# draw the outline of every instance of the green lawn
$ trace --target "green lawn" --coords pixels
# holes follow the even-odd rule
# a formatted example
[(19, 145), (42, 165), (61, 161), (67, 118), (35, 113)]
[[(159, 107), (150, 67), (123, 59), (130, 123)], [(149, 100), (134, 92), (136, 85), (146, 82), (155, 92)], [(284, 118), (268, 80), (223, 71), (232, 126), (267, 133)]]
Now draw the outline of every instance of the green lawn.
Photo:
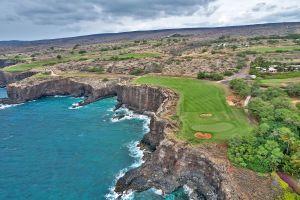
[[(206, 81), (191, 79), (179, 78), (163, 77), (145, 76), (136, 80), (135, 83), (140, 84), (151, 84), (170, 88), (176, 91), (180, 94), (180, 100), (177, 113), (182, 123), (181, 131), (177, 134), (180, 139), (185, 139), (193, 143), (198, 143), (203, 142), (193, 136), (198, 131), (210, 133), (214, 136), (210, 141), (216, 141), (218, 142), (227, 140), (236, 135), (247, 135), (251, 134), (251, 127), (243, 110), (229, 106), (226, 102), (224, 89), (219, 85)], [(201, 114), (206, 114), (209, 113), (213, 115), (210, 117), (205, 117), (199, 115)]]

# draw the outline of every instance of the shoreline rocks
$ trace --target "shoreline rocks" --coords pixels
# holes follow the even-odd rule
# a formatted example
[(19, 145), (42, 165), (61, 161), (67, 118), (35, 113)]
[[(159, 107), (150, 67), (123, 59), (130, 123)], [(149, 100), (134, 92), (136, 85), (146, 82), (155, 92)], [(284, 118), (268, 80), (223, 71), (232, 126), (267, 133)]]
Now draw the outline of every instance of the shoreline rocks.
[(34, 75), (36, 74), (36, 72), (28, 71), (29, 72), (15, 73), (11, 73), (3, 71), (0, 70), (0, 87), (4, 87), (9, 84), (14, 82), (19, 81)]
[[(114, 80), (104, 83), (98, 80), (86, 78), (65, 78), (55, 77), (55, 78), (36, 80), (28, 80), (8, 85), (7, 87), (9, 99), (1, 100), (11, 103), (21, 103), (47, 96), (61, 95), (82, 96), (87, 98), (79, 104), (80, 106), (88, 104), (100, 99), (113, 96), (117, 96), (120, 105), (124, 105), (138, 113), (147, 115), (151, 117), (150, 128), (150, 132), (146, 134), (140, 142), (140, 146), (146, 150), (144, 156), (144, 162), (140, 167), (130, 170), (122, 177), (117, 182), (115, 191), (120, 194), (127, 191), (132, 190), (140, 192), (153, 188), (162, 190), (164, 194), (170, 193), (181, 187), (186, 186), (192, 189), (191, 199), (253, 199), (252, 193), (247, 193), (247, 188), (240, 188), (239, 181), (247, 185), (247, 180), (235, 179), (234, 174), (228, 173), (232, 167), (226, 157), (213, 154), (214, 149), (207, 149), (212, 147), (192, 146), (185, 142), (177, 140), (175, 135), (179, 127), (178, 122), (171, 119), (171, 116), (176, 115), (176, 107), (178, 99), (178, 95), (174, 92), (170, 90), (157, 87), (122, 84), (122, 82)], [(261, 181), (259, 187), (265, 186), (270, 182), (266, 182)], [(251, 173), (245, 170), (245, 176)], [(267, 199), (263, 193), (263, 199)]]

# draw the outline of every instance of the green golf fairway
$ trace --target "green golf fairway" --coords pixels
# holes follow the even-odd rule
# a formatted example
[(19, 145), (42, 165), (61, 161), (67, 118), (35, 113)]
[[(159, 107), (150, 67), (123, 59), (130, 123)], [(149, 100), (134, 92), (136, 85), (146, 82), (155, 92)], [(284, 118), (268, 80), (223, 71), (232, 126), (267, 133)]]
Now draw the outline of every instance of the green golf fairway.
[[(220, 142), (225, 141), (233, 137), (238, 135), (242, 136), (251, 134), (251, 127), (246, 116), (246, 115), (242, 109), (231, 107), (227, 104), (225, 97), (225, 92), (222, 86), (210, 82), (193, 79), (165, 77), (145, 76), (136, 80), (135, 83), (140, 84), (150, 84), (169, 88), (174, 90), (180, 94), (180, 100), (177, 113), (182, 123), (182, 127), (178, 134), (178, 138), (187, 140), (193, 143), (200, 143), (205, 140), (196, 139), (194, 135), (197, 132), (203, 132), (212, 134), (212, 139), (206, 140), (205, 141), (211, 141)], [(201, 114), (211, 114), (211, 116), (201, 116)]]

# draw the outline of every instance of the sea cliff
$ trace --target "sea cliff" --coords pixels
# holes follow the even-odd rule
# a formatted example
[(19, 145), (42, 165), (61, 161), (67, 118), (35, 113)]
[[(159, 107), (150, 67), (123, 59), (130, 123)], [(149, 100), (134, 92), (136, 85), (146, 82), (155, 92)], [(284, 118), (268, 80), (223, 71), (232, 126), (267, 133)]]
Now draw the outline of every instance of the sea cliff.
[(11, 73), (3, 71), (0, 70), (0, 87), (4, 87), (9, 84), (15, 82), (29, 77), (34, 75), (35, 74), (37, 73), (35, 72), (31, 72), (31, 71), (19, 73)]
[[(170, 90), (157, 87), (147, 86), (140, 86), (127, 84), (125, 80), (112, 80), (105, 82), (98, 80), (86, 78), (69, 78), (53, 77), (48, 79), (30, 79), (7, 85), (8, 95), (8, 99), (0, 100), (0, 103), (21, 103), (47, 96), (59, 95), (84, 96), (87, 98), (79, 104), (84, 105), (102, 98), (117, 96), (120, 103), (137, 112), (151, 116), (150, 132), (144, 136), (140, 144), (145, 149), (144, 162), (140, 167), (130, 170), (121, 178), (117, 182), (115, 191), (120, 194), (129, 190), (142, 191), (152, 188), (161, 189), (165, 195), (170, 193), (183, 186), (190, 188), (190, 195), (191, 199), (273, 199), (273, 193), (266, 194), (260, 193), (259, 188), (253, 188), (256, 192), (247, 191), (251, 181), (260, 182), (260, 186), (255, 187), (267, 188), (270, 181), (268, 177), (260, 180), (251, 172), (247, 170), (242, 171), (242, 176), (239, 174), (241, 170), (237, 172), (224, 155), (215, 154), (215, 149), (220, 147), (210, 145), (193, 146), (185, 142), (178, 140), (175, 135), (179, 128), (179, 121), (173, 120), (172, 116), (176, 115), (176, 107), (178, 100), (178, 95), (174, 92)], [(250, 176), (253, 180), (245, 180)]]

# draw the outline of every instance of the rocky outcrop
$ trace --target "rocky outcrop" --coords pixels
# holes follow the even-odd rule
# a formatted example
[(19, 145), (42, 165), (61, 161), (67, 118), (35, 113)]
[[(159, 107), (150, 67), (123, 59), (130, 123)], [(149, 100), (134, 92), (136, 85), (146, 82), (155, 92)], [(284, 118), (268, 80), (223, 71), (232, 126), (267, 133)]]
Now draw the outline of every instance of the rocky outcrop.
[(99, 87), (96, 88), (86, 83), (78, 81), (68, 78), (61, 78), (57, 77), (50, 80), (33, 80), (32, 82), (27, 80), (25, 83), (14, 83), (7, 86), (7, 91), (9, 99), (13, 100), (13, 103), (21, 103), (32, 100), (37, 99), (48, 96), (61, 95), (69, 95), (77, 97), (83, 96), (88, 97), (86, 102), (91, 102), (101, 98), (101, 97), (112, 96), (114, 95), (114, 91), (112, 91), (112, 86), (106, 83), (106, 87)]
[(13, 60), (5, 59), (0, 59), (0, 68), (2, 68), (13, 65), (17, 64), (17, 61)]
[[(8, 92), (10, 103), (19, 103), (47, 96), (59, 95), (85, 96), (88, 98), (81, 104), (86, 104), (105, 97), (116, 95), (120, 103), (137, 112), (151, 116), (150, 132), (144, 136), (141, 142), (141, 146), (146, 150), (144, 158), (145, 162), (140, 167), (130, 170), (121, 178), (117, 182), (115, 191), (120, 194), (129, 190), (144, 191), (150, 188), (155, 188), (160, 189), (166, 194), (170, 193), (183, 186), (188, 186), (192, 192), (190, 193), (191, 199), (253, 199), (252, 193), (245, 195), (246, 192), (240, 192), (239, 184), (248, 184), (247, 180), (239, 178), (240, 182), (236, 181), (233, 175), (228, 171), (232, 167), (227, 159), (213, 154), (213, 150), (219, 147), (211, 149), (202, 145), (197, 147), (192, 146), (175, 138), (175, 134), (178, 130), (178, 121), (172, 120), (172, 116), (176, 114), (176, 105), (179, 97), (173, 92), (169, 90), (156, 87), (122, 84), (119, 80), (104, 82), (97, 80), (84, 79), (62, 78), (57, 77), (49, 79), (26, 81), (8, 85)], [(259, 187), (266, 185), (262, 181), (258, 183)], [(242, 178), (246, 176), (248, 172), (243, 172)], [(263, 194), (263, 199), (273, 199), (267, 197)]]
[(3, 71), (0, 70), (0, 87), (4, 87), (9, 84), (14, 82), (19, 81), (34, 75), (37, 73), (35, 72), (31, 72), (31, 71), (19, 73), (11, 73)]

